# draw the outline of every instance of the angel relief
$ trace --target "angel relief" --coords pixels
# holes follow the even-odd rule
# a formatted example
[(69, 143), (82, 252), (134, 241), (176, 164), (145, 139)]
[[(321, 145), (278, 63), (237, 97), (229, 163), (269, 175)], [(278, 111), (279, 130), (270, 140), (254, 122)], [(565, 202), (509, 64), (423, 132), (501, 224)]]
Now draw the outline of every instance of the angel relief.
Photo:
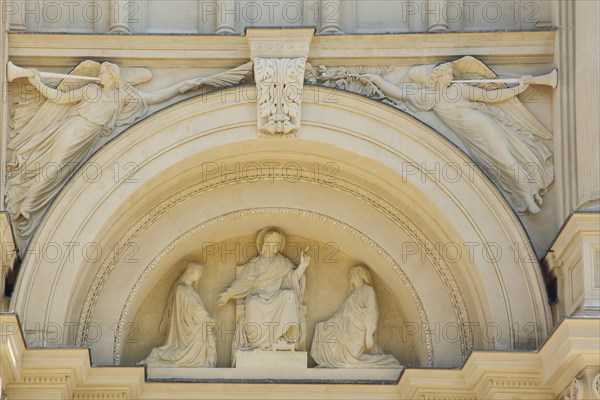
[(161, 103), (175, 96), (203, 86), (224, 87), (239, 83), (252, 69), (252, 62), (211, 77), (187, 80), (153, 93), (147, 93), (137, 89), (134, 85), (149, 80), (149, 72), (126, 79), (127, 74), (122, 74), (118, 66), (109, 62), (99, 63), (89, 60), (81, 62), (55, 89), (42, 83), (41, 76), (54, 76), (58, 74), (40, 73), (33, 69), (26, 70), (10, 64), (9, 79), (26, 78), (35, 90), (25, 92), (14, 106), (11, 137), (8, 146), (8, 157), (6, 201), (21, 239), (25, 241), (30, 238), (40, 217), (71, 175), (89, 156), (99, 136), (107, 136), (118, 126), (128, 125), (147, 114), (149, 105)]
[[(515, 80), (500, 80), (488, 66), (473, 57), (464, 57), (457, 60), (436, 65), (413, 66), (408, 73), (409, 82), (394, 84), (375, 74), (353, 74), (342, 68), (330, 70), (322, 66), (308, 80), (350, 90), (391, 103), (411, 113), (422, 112), (432, 112), (461, 140), (474, 160), (499, 187), (517, 212), (538, 213), (543, 202), (542, 198), (554, 181), (553, 155), (544, 142), (552, 139), (552, 135), (525, 107), (516, 97), (527, 89), (530, 84), (556, 85), (555, 74), (534, 78), (528, 76)], [(505, 85), (509, 82), (519, 83), (517, 87), (509, 88)]]

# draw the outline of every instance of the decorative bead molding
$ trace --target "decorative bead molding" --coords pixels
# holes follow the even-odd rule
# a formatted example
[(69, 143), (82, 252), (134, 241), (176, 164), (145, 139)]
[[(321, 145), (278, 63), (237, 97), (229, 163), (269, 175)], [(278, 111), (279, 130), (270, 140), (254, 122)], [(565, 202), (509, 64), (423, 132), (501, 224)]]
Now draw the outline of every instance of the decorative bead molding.
[(27, 375), (23, 377), (23, 383), (30, 384), (65, 384), (69, 383), (69, 375), (63, 374), (37, 374), (35, 375)]
[(73, 394), (73, 399), (76, 400), (119, 400), (128, 398), (127, 392), (123, 391), (80, 391)]
[(246, 32), (246, 36), (250, 50), (251, 58), (253, 60), (258, 57), (265, 58), (308, 58), (311, 42), (313, 39), (315, 31), (313, 28), (285, 29), (287, 30), (264, 28), (249, 28)]
[(530, 378), (514, 378), (492, 378), (488, 379), (488, 386), (494, 388), (518, 388), (527, 389), (536, 388), (540, 387), (540, 383), (538, 379)]
[(306, 65), (306, 58), (279, 59), (254, 58), (254, 73), (257, 87), (258, 131), (263, 136), (294, 136), (300, 125), (301, 103)]

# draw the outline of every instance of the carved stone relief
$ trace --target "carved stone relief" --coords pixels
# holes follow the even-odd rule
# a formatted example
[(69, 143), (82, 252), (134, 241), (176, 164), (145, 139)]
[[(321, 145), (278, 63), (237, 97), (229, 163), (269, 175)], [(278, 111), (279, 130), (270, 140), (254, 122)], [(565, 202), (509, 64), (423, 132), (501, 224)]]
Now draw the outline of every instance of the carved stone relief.
[[(424, 252), (430, 260), (446, 286), (455, 308), (455, 313), (459, 326), (464, 327), (468, 326), (469, 317), (465, 302), (451, 271), (436, 247), (418, 227), (396, 207), (353, 183), (338, 178), (335, 184), (326, 180), (314, 182), (314, 172), (304, 169), (299, 177), (299, 181), (328, 186), (332, 186), (366, 202), (371, 206), (381, 210), (405, 231), (418, 243), (423, 246)], [(122, 254), (140, 234), (158, 218), (181, 202), (210, 190), (227, 185), (239, 178), (234, 173), (225, 177), (218, 177), (198, 184), (175, 194), (164, 202), (159, 204), (141, 219), (119, 240), (114, 253), (104, 261), (94, 279), (91, 290), (87, 293), (80, 317), (77, 343), (85, 346), (91, 320), (97, 300), (108, 277), (118, 261), (118, 254)], [(410, 291), (421, 315), (423, 324), (427, 325), (426, 316), (416, 292), (398, 265), (393, 260), (389, 259), (394, 269), (400, 274)], [(472, 331), (464, 328), (461, 332), (461, 343), (463, 358), (467, 355), (473, 344)], [(136, 283), (128, 299), (121, 318), (126, 318), (133, 297), (154, 265), (153, 262)], [(114, 357), (115, 364), (119, 363), (121, 339), (121, 327), (115, 332)], [(285, 181), (286, 174), (281, 170), (275, 170), (264, 179)], [(428, 364), (433, 364), (433, 353), (430, 335), (426, 332), (426, 342), (428, 350)], [(279, 209), (269, 209), (268, 212), (284, 212)], [(125, 323), (120, 320), (119, 326)], [(338, 220), (334, 224), (342, 224)], [(238, 214), (233, 212), (232, 217)], [(171, 250), (166, 248), (165, 253)], [(161, 253), (159, 259), (165, 254)], [(185, 237), (190, 236), (188, 232)]]
[(254, 61), (255, 65), (255, 78), (257, 87), (258, 127), (260, 133), (264, 136), (293, 136), (300, 127), (301, 103), (306, 63), (306, 58), (294, 58), (270, 59), (257, 57)]
[(203, 367), (216, 367), (217, 358), (215, 340), (213, 332), (215, 322), (211, 315), (207, 312), (201, 299), (194, 286), (202, 278), (202, 265), (190, 263), (176, 283), (167, 302), (163, 319), (160, 325), (161, 334), (166, 336), (163, 345), (153, 349), (149, 356), (140, 363), (152, 366)]
[[(157, 256), (138, 278), (121, 312), (113, 342), (113, 364), (118, 365), (121, 359), (122, 343), (127, 331), (126, 324), (133, 300), (143, 283), (158, 263), (178, 246), (200, 231), (205, 229), (218, 222), (222, 222), (224, 218), (235, 219), (250, 215), (267, 213), (300, 215), (307, 218), (317, 219), (321, 221), (325, 220), (333, 225), (351, 233), (361, 240), (365, 241), (381, 255), (384, 262), (388, 263), (399, 276), (407, 288), (418, 311), (421, 323), (424, 328), (424, 339), (427, 352), (427, 366), (433, 366), (434, 358), (432, 336), (429, 329), (429, 324), (423, 304), (411, 282), (400, 267), (388, 253), (364, 233), (340, 221), (324, 215), (305, 210), (285, 208), (262, 208), (237, 211), (204, 222), (193, 229), (183, 234), (175, 240)], [(261, 233), (256, 241), (262, 244)], [(79, 335), (87, 335), (87, 331), (81, 331)], [(81, 339), (81, 343), (85, 343), (85, 336)]]
[[(543, 202), (543, 196), (554, 182), (553, 156), (547, 143), (553, 136), (525, 107), (516, 97), (523, 92), (532, 84), (556, 87), (556, 72), (538, 77), (525, 76), (519, 79), (500, 79), (487, 65), (472, 57), (464, 57), (457, 60), (436, 65), (423, 65), (410, 68), (407, 80), (397, 84), (388, 81), (382, 77), (387, 71), (382, 67), (379, 74), (366, 73), (366, 68), (357, 68), (353, 70), (343, 67), (330, 68), (323, 65), (307, 70), (307, 83), (316, 84), (352, 91), (390, 104), (418, 117), (419, 113), (432, 113), (459, 138), (474, 160), (500, 188), (516, 212), (537, 214)], [(518, 83), (517, 87), (507, 88), (506, 83)]]
[[(238, 268), (237, 277), (225, 292), (219, 294), (217, 304), (222, 307), (232, 299), (242, 300), (242, 317), (236, 320), (236, 333), (233, 341), (232, 368), (268, 368), (264, 361), (275, 357), (289, 369), (288, 362), (296, 361), (296, 369), (308, 368), (306, 353), (298, 350), (304, 350), (308, 328), (306, 321), (306, 307), (304, 303), (305, 273), (310, 264), (308, 249), (301, 253), (299, 265), (295, 265), (286, 257), (281, 254), (285, 246), (286, 237), (279, 228), (264, 228), (257, 236), (256, 243), (260, 251), (259, 255)], [(317, 367), (331, 368), (392, 369), (402, 367), (394, 356), (382, 353), (377, 342), (379, 310), (370, 271), (365, 266), (355, 266), (349, 272), (349, 292), (345, 301), (332, 318), (317, 325), (311, 348), (311, 354), (317, 363)], [(198, 368), (215, 367), (217, 357), (213, 333), (216, 322), (206, 310), (194, 286), (201, 279), (203, 266), (190, 262), (175, 284), (168, 299), (160, 329), (166, 337), (162, 346), (152, 349), (148, 357), (139, 363), (154, 367), (187, 367)], [(334, 336), (327, 333), (332, 327), (335, 331)], [(241, 361), (236, 366), (236, 359), (244, 360), (244, 366)]]
[(123, 74), (117, 65), (108, 62), (100, 63), (87, 59), (75, 67), (70, 75), (58, 75), (64, 79), (55, 89), (44, 84), (41, 77), (50, 75), (33, 69), (23, 69), (10, 64), (9, 79), (14, 80), (26, 78), (34, 90), (23, 90), (12, 111), (11, 138), (7, 148), (8, 152), (6, 202), (22, 242), (29, 240), (41, 216), (64, 185), (90, 155), (91, 150), (100, 136), (108, 136), (118, 126), (129, 125), (147, 114), (149, 105), (162, 103), (178, 95), (204, 86), (225, 87), (239, 83), (252, 71), (252, 62), (211, 77), (187, 80), (152, 93), (146, 93), (133, 86), (151, 79), (151, 73), (145, 69), (137, 69), (138, 74)]
[(400, 367), (400, 363), (391, 355), (383, 354), (376, 341), (376, 333), (379, 315), (379, 310), (370, 272), (363, 266), (355, 266), (350, 273), (350, 290), (348, 296), (333, 317), (328, 320), (317, 324), (316, 330), (311, 349), (311, 355), (319, 367), (334, 368), (389, 368)]
[(593, 378), (592, 383), (592, 392), (595, 396), (596, 398), (600, 400), (600, 373)]
[(232, 350), (233, 366), (237, 351), (267, 351), (279, 349), (295, 351), (304, 349), (307, 330), (305, 305), (304, 307), (305, 272), (310, 263), (310, 257), (305, 251), (302, 255), (300, 263), (297, 267), (287, 258), (281, 254), (285, 244), (285, 236), (279, 229), (265, 229), (258, 234), (257, 245), (261, 254), (243, 266), (239, 275), (226, 291), (218, 295), (218, 305), (223, 306), (231, 299), (244, 299), (243, 316), (236, 324), (238, 331)]

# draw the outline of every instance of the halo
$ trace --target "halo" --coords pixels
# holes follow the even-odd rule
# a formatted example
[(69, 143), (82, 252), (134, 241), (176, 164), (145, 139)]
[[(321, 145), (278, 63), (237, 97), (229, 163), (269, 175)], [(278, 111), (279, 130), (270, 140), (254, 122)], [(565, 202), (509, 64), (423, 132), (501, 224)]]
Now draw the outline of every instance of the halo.
[(282, 253), (285, 247), (286, 241), (286, 237), (283, 231), (280, 229), (276, 227), (268, 227), (263, 229), (258, 233), (256, 241), (256, 244), (259, 252), (261, 251), (264, 241), (264, 237), (267, 232), (275, 231), (275, 232), (279, 233), (282, 239), (280, 244), (280, 248), (278, 250), (279, 253)]

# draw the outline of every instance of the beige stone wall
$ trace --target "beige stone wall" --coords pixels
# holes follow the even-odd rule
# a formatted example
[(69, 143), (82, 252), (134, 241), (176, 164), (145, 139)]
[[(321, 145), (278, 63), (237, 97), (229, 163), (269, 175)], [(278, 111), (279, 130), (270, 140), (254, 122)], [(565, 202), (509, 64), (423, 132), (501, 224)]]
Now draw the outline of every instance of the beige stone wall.
[[(84, 0), (77, 2), (62, 0), (50, 2), (27, 0), (10, 0), (10, 12), (15, 16), (12, 29), (38, 32), (118, 32), (122, 30), (137, 33), (177, 33), (181, 34), (243, 33), (245, 28), (255, 26), (282, 26), (287, 27), (314, 26), (327, 32), (364, 33), (442, 31), (531, 30), (550, 26), (550, 1), (542, 0), (525, 1), (486, 0), (474, 1), (424, 0), (283, 0), (276, 1), (258, 0), (178, 0), (162, 1)], [(229, 28), (221, 32), (224, 26)]]
[(575, 28), (576, 42), (575, 65), (576, 114), (576, 118), (578, 193), (578, 201), (577, 208), (581, 209), (592, 208), (600, 211), (600, 158), (597, 151), (600, 147), (600, 97), (600, 72), (599, 68), (600, 58), (600, 26), (598, 22), (600, 18), (600, 3), (592, 1), (580, 2), (575, 2)]
[[(559, 67), (560, 89), (534, 88), (520, 98), (542, 124), (553, 131), (557, 179), (539, 215), (517, 218), (485, 176), (458, 184), (401, 176), (401, 161), (465, 161), (464, 155), (430, 129), (399, 111), (341, 91), (327, 106), (314, 88), (306, 88), (301, 136), (288, 148), (280, 142), (262, 142), (256, 137), (256, 105), (249, 99), (217, 100), (218, 95), (167, 107), (187, 97), (181, 96), (150, 111), (157, 114), (117, 138), (119, 130), (93, 160), (106, 167), (103, 181), (93, 184), (74, 179), (50, 211), (39, 232), (38, 244), (97, 243), (107, 250), (168, 197), (199, 182), (198, 161), (298, 160), (304, 166), (333, 159), (343, 167), (339, 177), (361, 187), (352, 192), (310, 181), (296, 185), (234, 184), (184, 204), (141, 231), (135, 262), (117, 262), (99, 287), (94, 285), (105, 260), (91, 262), (78, 251), (73, 262), (47, 260), (42, 253), (26, 258), (10, 309), (21, 317), (1, 315), (1, 393), (24, 399), (53, 395), (57, 398), (186, 398), (264, 398), (268, 391), (273, 397), (352, 398), (567, 398), (598, 398), (598, 314), (600, 298), (598, 214), (588, 214), (567, 224), (551, 248), (547, 278), (557, 278), (558, 300), (551, 315), (538, 262), (572, 209), (598, 206), (598, 22), (600, 6), (596, 0), (480, 1), (471, 6), (464, 0), (458, 21), (434, 10), (447, 10), (451, 0), (347, 1), (302, 1), (303, 20), (287, 20), (274, 4), (274, 20), (265, 1), (238, 2), (238, 15), (228, 15), (218, 8), (236, 6), (236, 1), (156, 1), (86, 0), (80, 3), (9, 1), (12, 34), (5, 35), (6, 17), (0, 26), (0, 55), (3, 65), (9, 58), (19, 65), (66, 73), (82, 59), (111, 60), (123, 66), (150, 66), (155, 78), (141, 89), (151, 91), (183, 79), (213, 74), (249, 61), (251, 54), (244, 28), (257, 25), (316, 26), (331, 33), (420, 32), (436, 29), (475, 32), (481, 30), (526, 30), (548, 27), (550, 18), (559, 31), (454, 34), (372, 35), (326, 35), (313, 38), (308, 61), (330, 65), (366, 66), (372, 71), (390, 68), (389, 80), (400, 81), (409, 66), (443, 61), (469, 53), (478, 56), (502, 76), (535, 75)], [(89, 365), (135, 364), (163, 341), (157, 331), (169, 291), (188, 260), (205, 263), (205, 276), (198, 288), (208, 310), (233, 330), (234, 303), (217, 310), (215, 296), (235, 278), (234, 266), (252, 256), (224, 252), (237, 243), (252, 243), (257, 228), (273, 221), (292, 232), (287, 256), (298, 262), (297, 250), (311, 244), (319, 253), (308, 272), (307, 299), (309, 326), (332, 315), (347, 294), (347, 269), (365, 261), (372, 269), (380, 307), (380, 345), (408, 366), (437, 368), (408, 368), (397, 385), (369, 386), (181, 384), (145, 383), (142, 368), (93, 368)], [(476, 243), (478, 252), (472, 261), (467, 253), (452, 263), (453, 254), (443, 253), (446, 263), (435, 264), (420, 251), (406, 259), (403, 245), (416, 242), (399, 220), (398, 209), (433, 244)], [(57, 342), (45, 342), (50, 324), (82, 322), (81, 310), (90, 310), (91, 320), (103, 328), (103, 335), (87, 349), (26, 349), (21, 334), (32, 344), (47, 347), (82, 345), (74, 339), (59, 335)], [(469, 323), (500, 324), (506, 336), (487, 342), (476, 328), (473, 349), (497, 350), (468, 354), (463, 343), (451, 343), (444, 327), (459, 322), (463, 306)], [(417, 302), (394, 266), (407, 274), (433, 330), (434, 362), (428, 365), (428, 348), (420, 332), (402, 341), (403, 324), (420, 322)], [(219, 221), (209, 230), (173, 246), (178, 237), (201, 222), (243, 208), (273, 207), (262, 216)], [(109, 167), (125, 161), (143, 166), (137, 185), (119, 185)], [(231, 334), (218, 341), (219, 367), (229, 367)], [(320, 217), (295, 217), (273, 210), (290, 206), (316, 210)], [(501, 246), (502, 258), (489, 263), (481, 249), (487, 241)], [(3, 156), (4, 156), (10, 95), (0, 110)], [(96, 33), (100, 35), (25, 35), (21, 31)], [(339, 228), (343, 220), (369, 235), (364, 239)], [(126, 325), (122, 348), (113, 328), (121, 319)], [(441, 121), (423, 115), (424, 122), (443, 132)], [(204, 257), (203, 245), (210, 240), (219, 250)], [(329, 241), (342, 244), (327, 263)], [(215, 32), (239, 34), (226, 36), (193, 36)], [(251, 21), (247, 12), (263, 13)], [(135, 35), (103, 35), (130, 31)], [(374, 197), (358, 199), (366, 190)], [(93, 295), (97, 304), (86, 308)], [(140, 35), (166, 33), (193, 35)], [(116, 18), (110, 8), (122, 11)], [(433, 6), (434, 14), (422, 13)], [(529, 253), (531, 243), (538, 254)]]

